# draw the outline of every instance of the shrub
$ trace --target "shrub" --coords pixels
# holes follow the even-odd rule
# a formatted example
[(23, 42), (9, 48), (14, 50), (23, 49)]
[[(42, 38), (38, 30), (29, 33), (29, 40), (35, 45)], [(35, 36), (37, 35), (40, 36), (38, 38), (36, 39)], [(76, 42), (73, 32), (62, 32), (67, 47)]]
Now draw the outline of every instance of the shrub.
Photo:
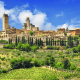
[(66, 79), (70, 78), (70, 77), (69, 73), (68, 75), (65, 75), (64, 78)]
[(53, 48), (50, 44), (49, 46), (48, 44), (47, 49), (53, 49)]
[(33, 59), (29, 58), (26, 58), (22, 56), (21, 57), (17, 59), (18, 58), (15, 58), (10, 61), (10, 64), (12, 68), (13, 69), (26, 68), (32, 67), (31, 66), (31, 60)]
[(20, 60), (22, 60), (22, 65), (24, 68), (28, 68), (31, 67), (31, 60), (33, 59), (29, 58), (24, 58), (24, 57)]
[(2, 60), (3, 61), (7, 58), (4, 57), (0, 59)]
[(40, 45), (40, 48), (42, 48), (42, 45)]
[(77, 71), (80, 71), (80, 68), (76, 68)]
[(50, 64), (50, 57), (46, 57), (45, 64), (49, 66)]
[(39, 67), (43, 65), (42, 64), (41, 61), (40, 61), (36, 59), (34, 59), (34, 65), (35, 67)]
[(71, 62), (70, 70), (75, 70), (76, 68), (74, 64), (72, 63)]
[(63, 66), (62, 62), (57, 62), (54, 67), (57, 68), (63, 68), (64, 64)]
[(30, 45), (28, 44), (23, 44), (22, 43), (21, 48), (23, 51), (27, 51), (27, 52), (31, 50)]
[(74, 53), (78, 53), (78, 48), (77, 47), (73, 47), (72, 49)]
[(31, 46), (31, 49), (35, 52), (36, 49), (37, 51), (37, 47), (35, 46)]
[(16, 49), (21, 49), (22, 43), (23, 42), (19, 42), (17, 46), (16, 45)]
[(55, 60), (53, 56), (52, 57), (51, 55), (50, 60), (51, 67), (55, 66)]
[(70, 48), (70, 47), (71, 46), (67, 45), (66, 44), (65, 49)]
[(66, 69), (70, 69), (71, 64), (70, 63), (68, 59), (67, 58), (63, 58), (62, 60), (63, 68)]
[(2, 69), (2, 73), (5, 73), (9, 71), (6, 69)]
[(61, 55), (63, 54), (62, 51), (58, 51), (58, 54)]

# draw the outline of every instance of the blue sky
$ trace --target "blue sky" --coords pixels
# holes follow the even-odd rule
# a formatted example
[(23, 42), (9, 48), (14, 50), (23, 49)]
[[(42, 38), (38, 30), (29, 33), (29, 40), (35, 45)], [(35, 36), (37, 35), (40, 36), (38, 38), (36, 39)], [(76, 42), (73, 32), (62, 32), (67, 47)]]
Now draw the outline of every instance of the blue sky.
[(23, 23), (25, 23), (26, 17), (29, 17), (30, 18), (30, 22), (34, 25), (36, 26), (34, 27), (39, 27), (39, 30), (53, 30), (57, 31), (58, 28), (66, 28), (68, 27), (70, 29), (76, 28), (80, 28), (80, 0), (0, 0), (0, 31), (2, 31), (3, 21), (2, 22), (3, 13), (8, 14), (9, 16), (9, 23), (10, 27), (13, 27), (18, 29), (22, 29), (23, 27)]

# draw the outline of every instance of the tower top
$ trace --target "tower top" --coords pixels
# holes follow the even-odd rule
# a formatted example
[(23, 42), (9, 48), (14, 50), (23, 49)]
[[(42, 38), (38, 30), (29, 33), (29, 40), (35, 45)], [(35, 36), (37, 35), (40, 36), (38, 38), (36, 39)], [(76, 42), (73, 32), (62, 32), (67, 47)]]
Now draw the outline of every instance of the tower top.
[(3, 16), (5, 17), (9, 17), (7, 16), (9, 15), (4, 13)]
[(29, 20), (29, 16), (28, 18), (27, 16), (26, 21)]

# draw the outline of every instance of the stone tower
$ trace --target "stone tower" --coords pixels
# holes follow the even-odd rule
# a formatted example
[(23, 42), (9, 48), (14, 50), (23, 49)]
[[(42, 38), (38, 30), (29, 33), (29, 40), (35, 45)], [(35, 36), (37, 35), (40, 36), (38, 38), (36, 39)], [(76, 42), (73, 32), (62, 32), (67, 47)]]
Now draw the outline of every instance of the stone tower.
[(26, 19), (27, 26), (27, 30), (30, 30), (30, 21), (28, 16)]
[(5, 30), (10, 28), (10, 26), (8, 24), (8, 16), (9, 18), (8, 14), (5, 14), (4, 12), (3, 17), (3, 28), (4, 32)]

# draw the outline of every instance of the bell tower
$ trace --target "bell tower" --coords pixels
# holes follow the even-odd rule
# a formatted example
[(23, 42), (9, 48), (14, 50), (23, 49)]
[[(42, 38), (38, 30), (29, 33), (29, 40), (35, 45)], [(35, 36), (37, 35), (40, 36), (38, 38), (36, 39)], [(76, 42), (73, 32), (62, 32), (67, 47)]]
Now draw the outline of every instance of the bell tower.
[(10, 26), (8, 24), (8, 16), (9, 18), (8, 14), (5, 14), (4, 12), (3, 17), (3, 28), (4, 32), (5, 30), (10, 28)]

